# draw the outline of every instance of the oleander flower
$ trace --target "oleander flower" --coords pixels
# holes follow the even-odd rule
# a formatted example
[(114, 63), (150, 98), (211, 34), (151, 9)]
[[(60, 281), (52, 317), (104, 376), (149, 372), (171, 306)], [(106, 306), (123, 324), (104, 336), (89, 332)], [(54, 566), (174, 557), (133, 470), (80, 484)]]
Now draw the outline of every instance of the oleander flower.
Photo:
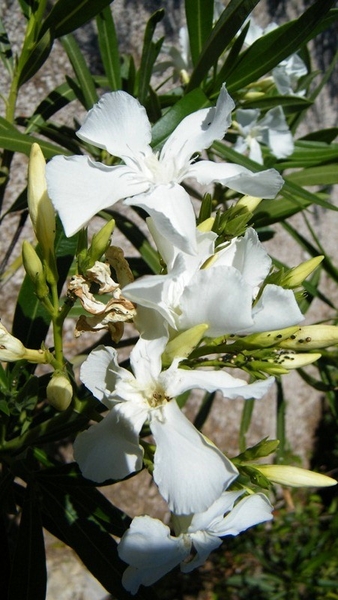
[(180, 563), (180, 570), (186, 573), (203, 564), (211, 552), (222, 544), (222, 538), (229, 535), (235, 536), (252, 526), (272, 519), (272, 507), (267, 497), (261, 493), (253, 494), (242, 499), (236, 504), (237, 499), (243, 494), (243, 490), (229, 492), (225, 491), (205, 512), (184, 517), (173, 516), (173, 525), (176, 535), (171, 535), (170, 529), (160, 521), (147, 516), (134, 517), (130, 527), (123, 536), (118, 547), (119, 557), (129, 565), (123, 575), (122, 582), (125, 588), (133, 594), (137, 593), (140, 585), (150, 586)]
[(197, 231), (197, 255), (190, 256), (172, 247), (154, 228), (150, 220), (149, 225), (159, 251), (167, 265), (167, 274), (141, 277), (124, 288), (124, 295), (138, 305), (138, 317), (136, 322), (142, 336), (143, 323), (149, 319), (147, 309), (158, 312), (175, 331), (182, 331), (203, 323), (208, 325), (207, 337), (217, 337), (227, 334), (247, 334), (284, 328), (297, 324), (304, 319), (293, 292), (273, 284), (265, 285), (261, 294), (257, 297), (260, 287), (270, 271), (272, 262), (260, 241), (254, 229), (249, 228), (244, 237), (234, 238), (227, 246), (215, 253), (214, 244), (216, 235), (212, 232), (202, 233)]
[(263, 158), (260, 143), (266, 145), (277, 158), (283, 158), (292, 154), (294, 147), (293, 138), (285, 119), (282, 107), (278, 106), (266, 112), (268, 113), (260, 120), (260, 110), (256, 109), (238, 109), (236, 115), (237, 127), (239, 135), (236, 141), (234, 148), (237, 152), (242, 153), (249, 152), (249, 158), (263, 165)]
[(67, 236), (72, 235), (87, 223), (95, 214), (124, 198), (126, 204), (141, 207), (152, 217), (158, 230), (176, 246), (192, 254), (196, 252), (195, 229), (195, 216), (189, 196), (180, 183), (187, 178), (193, 178), (204, 185), (214, 182), (219, 182), (238, 192), (266, 198), (274, 198), (283, 184), (283, 179), (274, 169), (253, 173), (239, 165), (213, 162), (208, 160), (194, 161), (196, 154), (209, 147), (216, 140), (222, 139), (231, 122), (231, 113), (234, 107), (233, 101), (223, 86), (220, 92), (216, 107), (199, 110), (185, 117), (169, 137), (160, 152), (154, 152), (151, 147), (151, 126), (144, 107), (134, 98), (122, 90), (105, 94), (89, 112), (78, 134), (81, 139), (107, 151), (111, 154), (122, 159), (125, 164), (110, 166), (97, 162), (86, 156), (55, 156), (47, 166), (47, 179), (49, 194), (59, 214)]
[(198, 388), (211, 392), (218, 390), (227, 398), (260, 398), (272, 384), (273, 378), (248, 384), (244, 380), (234, 377), (222, 370), (189, 370), (178, 367), (180, 359), (175, 359), (167, 370), (162, 370), (161, 357), (167, 342), (167, 336), (150, 340), (139, 339), (130, 356), (131, 372), (117, 365), (117, 352), (113, 348), (101, 346), (92, 352), (81, 368), (81, 379), (90, 390), (110, 411), (103, 420), (78, 436), (74, 445), (74, 455), (84, 476), (99, 483), (109, 479), (121, 479), (142, 468), (143, 450), (139, 442), (139, 432), (147, 420), (156, 444), (153, 476), (161, 494), (168, 503), (171, 510), (178, 514), (189, 514), (203, 511), (211, 505), (238, 474), (237, 469), (219, 450), (196, 429), (179, 408), (175, 398), (187, 390)]

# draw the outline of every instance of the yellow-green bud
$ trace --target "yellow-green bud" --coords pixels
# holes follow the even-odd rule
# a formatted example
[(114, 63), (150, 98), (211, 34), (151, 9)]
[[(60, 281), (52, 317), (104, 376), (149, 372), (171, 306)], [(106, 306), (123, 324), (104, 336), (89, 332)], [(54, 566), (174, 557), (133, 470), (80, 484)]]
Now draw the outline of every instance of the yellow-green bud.
[(168, 343), (162, 356), (163, 365), (170, 365), (176, 357), (184, 358), (188, 356), (203, 338), (208, 328), (208, 324), (199, 324), (180, 334), (170, 341)]
[(282, 279), (280, 283), (281, 287), (292, 289), (301, 286), (304, 280), (317, 268), (324, 258), (322, 255), (317, 257), (310, 259), (291, 269), (285, 275)]
[(106, 223), (102, 229), (93, 235), (92, 239), (91, 244), (88, 251), (88, 256), (90, 263), (86, 268), (91, 268), (102, 256), (106, 251), (110, 243), (111, 236), (115, 226), (115, 221), (112, 219)]
[(197, 229), (201, 232), (210, 232), (212, 229), (215, 219), (214, 217), (210, 217), (206, 219), (197, 226)]
[(296, 369), (301, 368), (308, 365), (320, 359), (322, 354), (318, 353), (293, 353), (287, 351), (278, 355), (277, 362), (284, 368), (288, 370)]
[(47, 386), (46, 392), (47, 398), (48, 403), (54, 407), (58, 411), (62, 411), (66, 410), (69, 406), (71, 402), (73, 395), (73, 389), (71, 384), (65, 373), (55, 372)]
[(255, 464), (254, 467), (262, 473), (266, 478), (275, 483), (293, 487), (327, 487), (336, 485), (337, 481), (331, 477), (308, 470), (297, 467), (284, 465)]
[(280, 342), (280, 347), (282, 348), (296, 350), (305, 350), (325, 348), (334, 345), (338, 344), (338, 326), (324, 325), (312, 325), (300, 327), (287, 338)]
[(22, 253), (23, 263), (25, 270), (28, 275), (32, 280), (35, 288), (35, 292), (38, 298), (41, 299), (45, 298), (49, 293), (49, 289), (47, 285), (43, 267), (42, 263), (36, 252), (33, 247), (29, 242), (25, 240), (22, 246)]
[(37, 143), (33, 143), (31, 149), (28, 171), (28, 206), (31, 219), (37, 239), (41, 246), (44, 254), (48, 254), (50, 252), (54, 253), (54, 244), (56, 223), (55, 218), (55, 212), (47, 192), (47, 187), (45, 175), (45, 169), (46, 165), (44, 157), (40, 147)]
[(262, 200), (262, 198), (246, 195), (245, 195), (236, 203), (236, 207), (239, 208), (246, 208), (249, 213), (253, 212), (258, 205), (259, 205)]
[(264, 92), (260, 92), (256, 91), (254, 92), (247, 92), (242, 98), (242, 100), (246, 101), (253, 101), (261, 98), (266, 95), (265, 94)]

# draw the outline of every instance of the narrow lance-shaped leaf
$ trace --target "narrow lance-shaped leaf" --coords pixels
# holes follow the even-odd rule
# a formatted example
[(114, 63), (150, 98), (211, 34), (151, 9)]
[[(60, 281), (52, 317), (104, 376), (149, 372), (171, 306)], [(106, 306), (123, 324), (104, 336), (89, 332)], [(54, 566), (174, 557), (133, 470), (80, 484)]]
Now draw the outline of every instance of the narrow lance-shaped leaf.
[(52, 29), (55, 37), (57, 38), (65, 35), (77, 29), (95, 16), (107, 6), (111, 4), (112, 0), (88, 0), (72, 0), (71, 2), (68, 0), (58, 0), (53, 6), (41, 29), (41, 35), (43, 35), (47, 29)]
[(118, 90), (122, 88), (120, 58), (116, 33), (113, 17), (110, 7), (106, 7), (96, 18), (96, 20), (98, 31), (98, 38), (101, 56), (104, 68), (112, 91)]
[(18, 538), (13, 562), (9, 589), (8, 600), (44, 600), (46, 592), (46, 563), (44, 541), (39, 505), (33, 484), (29, 484), (26, 489), (25, 498), (22, 509)]
[(5, 28), (3, 22), (0, 17), (0, 57), (4, 64), (9, 74), (13, 77), (14, 68), (13, 57), (10, 42)]
[(0, 117), (0, 147), (15, 152), (20, 152), (29, 156), (32, 143), (39, 141), (38, 142), (46, 158), (51, 158), (57, 154), (70, 154), (67, 150), (43, 140), (37, 140), (37, 138), (29, 135), (24, 134), (17, 130), (16, 127), (4, 119)]
[(196, 87), (203, 81), (209, 70), (217, 61), (221, 55), (231, 42), (243, 24), (245, 20), (260, 0), (231, 0), (224, 11), (216, 24), (204, 46), (203, 50), (193, 72), (186, 91), (190, 91)]
[(67, 54), (79, 83), (83, 96), (85, 108), (88, 110), (97, 102), (98, 98), (94, 81), (79, 47), (74, 37), (70, 33), (62, 38), (61, 43)]
[(141, 104), (144, 104), (147, 98), (149, 85), (152, 74), (153, 66), (162, 46), (163, 38), (153, 43), (153, 38), (157, 24), (164, 18), (164, 10), (162, 9), (155, 12), (148, 21), (145, 32), (144, 37), (143, 45), (140, 68), (137, 77), (137, 95)]
[(242, 88), (251, 83), (256, 81), (270, 71), (283, 60), (299, 50), (300, 46), (304, 44), (310, 39), (313, 32), (318, 26), (335, 2), (335, 0), (318, 0), (297, 19), (289, 23), (285, 24), (263, 36), (252, 44), (239, 58), (227, 80), (227, 86), (230, 93)]
[(201, 54), (204, 45), (212, 29), (214, 1), (205, 2), (205, 0), (185, 0), (185, 9), (191, 54), (193, 65), (196, 65)]
[(23, 65), (19, 59), (18, 68), (19, 72), (18, 85), (21, 86), (35, 75), (36, 73), (44, 63), (52, 50), (53, 39), (50, 31), (48, 29), (46, 32), (38, 41), (29, 52), (27, 50), (24, 55), (25, 59)]

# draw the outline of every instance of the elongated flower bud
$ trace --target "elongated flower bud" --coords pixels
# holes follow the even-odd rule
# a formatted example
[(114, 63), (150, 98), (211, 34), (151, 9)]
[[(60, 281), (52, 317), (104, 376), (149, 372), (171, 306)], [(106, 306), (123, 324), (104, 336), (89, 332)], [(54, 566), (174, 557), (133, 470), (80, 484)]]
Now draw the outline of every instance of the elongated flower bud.
[(36, 252), (33, 247), (29, 242), (25, 240), (22, 247), (22, 252), (23, 264), (27, 274), (32, 280), (35, 288), (35, 292), (38, 298), (41, 299), (45, 298), (49, 293), (49, 289), (47, 285), (43, 267), (42, 263)]
[(91, 268), (95, 262), (99, 260), (106, 251), (110, 243), (111, 236), (115, 226), (115, 222), (114, 219), (111, 219), (98, 232), (93, 235), (92, 241), (90, 247), (88, 251), (88, 255), (91, 263), (87, 268)]
[(54, 252), (55, 226), (55, 212), (47, 192), (47, 187), (45, 175), (45, 169), (46, 165), (44, 157), (40, 147), (37, 143), (33, 143), (31, 149), (28, 171), (28, 206), (30, 215), (35, 233), (44, 253)]
[(282, 340), (279, 345), (282, 348), (296, 350), (305, 350), (325, 348), (334, 345), (338, 344), (338, 327), (336, 326), (322, 324), (324, 325), (311, 325), (297, 328), (288, 338)]
[(249, 212), (253, 212), (258, 205), (259, 205), (262, 200), (262, 198), (246, 195), (245, 195), (236, 203), (236, 207), (239, 208), (246, 208)]
[(296, 267), (291, 269), (281, 280), (280, 285), (285, 288), (292, 289), (301, 286), (305, 279), (317, 268), (324, 258), (322, 255), (308, 260), (302, 263)]
[(254, 464), (256, 470), (257, 469), (268, 479), (273, 482), (279, 484), (294, 487), (328, 487), (336, 485), (337, 481), (331, 477), (298, 467), (283, 465)]
[(208, 328), (208, 324), (199, 324), (180, 334), (170, 341), (168, 343), (162, 356), (163, 363), (169, 366), (176, 357), (184, 358), (188, 356), (199, 343), (205, 334)]
[(69, 380), (65, 374), (59, 372), (55, 372), (47, 386), (46, 392), (47, 396), (47, 400), (49, 404), (53, 406), (57, 411), (62, 411), (66, 410), (69, 406), (71, 402), (73, 395), (73, 391), (72, 386)]

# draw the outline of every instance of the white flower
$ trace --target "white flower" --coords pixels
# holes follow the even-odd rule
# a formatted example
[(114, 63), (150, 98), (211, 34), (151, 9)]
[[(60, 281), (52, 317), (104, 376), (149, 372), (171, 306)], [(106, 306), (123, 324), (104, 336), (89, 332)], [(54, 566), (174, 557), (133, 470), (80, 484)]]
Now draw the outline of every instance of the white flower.
[(129, 592), (136, 594), (140, 585), (150, 586), (179, 564), (182, 572), (189, 572), (204, 563), (211, 551), (220, 546), (222, 542), (222, 537), (229, 535), (235, 536), (252, 526), (272, 519), (272, 507), (266, 496), (260, 493), (251, 495), (244, 498), (234, 506), (237, 499), (242, 495), (244, 491), (225, 492), (204, 512), (181, 518), (174, 516), (173, 523), (176, 536), (171, 535), (169, 528), (160, 521), (147, 516), (143, 516), (134, 518), (129, 529), (122, 538), (118, 548), (119, 557), (129, 565), (123, 575), (122, 583)]
[(158, 339), (148, 340), (140, 339), (130, 354), (132, 372), (118, 366), (116, 350), (102, 346), (92, 352), (81, 368), (81, 379), (94, 395), (111, 410), (103, 420), (78, 436), (74, 444), (75, 457), (84, 476), (97, 482), (109, 479), (121, 479), (142, 467), (143, 450), (139, 444), (139, 433), (145, 421), (149, 421), (150, 428), (156, 443), (153, 477), (161, 493), (173, 511), (180, 515), (203, 511), (214, 502), (237, 475), (237, 470), (227, 458), (193, 426), (180, 410), (174, 397), (195, 387), (210, 391), (220, 390), (228, 399), (240, 396), (244, 398), (261, 397), (273, 382), (273, 378), (249, 384), (223, 371), (186, 370), (178, 367), (179, 358), (165, 371), (161, 371), (161, 357), (168, 339), (163, 337)]
[(303, 318), (292, 290), (286, 290), (277, 285), (267, 284), (258, 300), (256, 299), (259, 288), (271, 269), (271, 260), (253, 229), (248, 229), (244, 237), (235, 238), (229, 245), (215, 254), (213, 246), (215, 233), (197, 233), (198, 251), (197, 256), (189, 256), (173, 248), (156, 232), (150, 223), (151, 230), (161, 254), (167, 265), (168, 274), (147, 276), (142, 277), (124, 288), (124, 295), (138, 305), (137, 325), (142, 335), (143, 322), (150, 317), (143, 308), (158, 311), (171, 327), (178, 331), (189, 329), (199, 324), (208, 324), (207, 337), (217, 337), (228, 333), (246, 334), (288, 327), (299, 323)]
[(249, 158), (263, 165), (263, 158), (260, 143), (264, 143), (277, 158), (283, 158), (292, 154), (294, 147), (293, 138), (285, 119), (282, 108), (279, 106), (268, 111), (262, 119), (259, 119), (260, 113), (259, 109), (238, 109), (236, 115), (239, 136), (234, 147), (237, 152), (244, 153), (249, 149)]
[(274, 198), (283, 184), (281, 176), (273, 169), (254, 174), (240, 165), (216, 163), (206, 160), (192, 162), (192, 156), (209, 147), (216, 140), (222, 139), (231, 122), (231, 113), (235, 104), (223, 85), (216, 107), (199, 110), (185, 117), (170, 136), (159, 153), (154, 153), (151, 147), (151, 127), (145, 110), (136, 99), (122, 91), (105, 94), (89, 112), (78, 134), (81, 139), (106, 150), (124, 161), (125, 165), (109, 166), (96, 162), (85, 156), (56, 156), (47, 166), (47, 180), (49, 193), (62, 221), (67, 235), (72, 235), (83, 226), (98, 212), (125, 198), (125, 203), (141, 207), (152, 216), (158, 230), (171, 240), (173, 244), (189, 253), (195, 253), (195, 216), (189, 196), (180, 183), (188, 177), (195, 178), (201, 185), (217, 181), (239, 192), (266, 198)]
[(289, 95), (304, 96), (306, 92), (304, 89), (298, 90), (298, 85), (299, 79), (307, 74), (307, 68), (305, 64), (297, 54), (294, 54), (284, 60), (272, 70), (272, 75), (278, 92), (283, 95)]

